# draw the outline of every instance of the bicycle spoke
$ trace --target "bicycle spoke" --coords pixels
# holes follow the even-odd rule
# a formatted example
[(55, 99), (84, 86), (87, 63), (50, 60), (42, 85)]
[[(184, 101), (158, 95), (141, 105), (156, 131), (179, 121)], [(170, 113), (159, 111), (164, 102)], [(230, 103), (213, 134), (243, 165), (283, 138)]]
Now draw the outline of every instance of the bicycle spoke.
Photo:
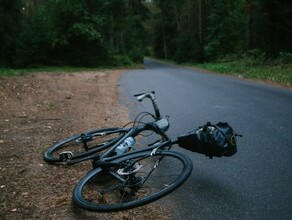
[(55, 144), (44, 153), (44, 158), (47, 162), (52, 163), (65, 162), (69, 159), (75, 159), (83, 157), (88, 156), (93, 153), (100, 152), (109, 146), (125, 133), (121, 130), (117, 128), (104, 128), (106, 129), (101, 129), (73, 136)]
[[(126, 167), (110, 171), (116, 174), (111, 174), (108, 172), (96, 172), (80, 184), (77, 185), (74, 195), (75, 202), (90, 210), (118, 210), (123, 209), (126, 207), (133, 207), (147, 203), (157, 199), (167, 194), (172, 191), (187, 178), (186, 172), (190, 172), (191, 168), (186, 169), (186, 162), (184, 162), (182, 158), (174, 156), (149, 155), (145, 156), (133, 157), (134, 158), (125, 161)], [(175, 169), (168, 169), (171, 167), (175, 167)]]

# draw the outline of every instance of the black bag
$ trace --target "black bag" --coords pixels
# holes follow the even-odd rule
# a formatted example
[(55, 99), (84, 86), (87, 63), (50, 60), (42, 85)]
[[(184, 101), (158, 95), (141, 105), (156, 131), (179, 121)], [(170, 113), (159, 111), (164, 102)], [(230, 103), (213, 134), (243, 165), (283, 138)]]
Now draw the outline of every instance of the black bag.
[(230, 156), (234, 155), (237, 151), (236, 138), (237, 135), (229, 124), (224, 122), (218, 122), (215, 126), (209, 122), (203, 126), (188, 134), (178, 137), (178, 145), (183, 148), (191, 151), (203, 154), (212, 158), (213, 156), (217, 157), (226, 156)]

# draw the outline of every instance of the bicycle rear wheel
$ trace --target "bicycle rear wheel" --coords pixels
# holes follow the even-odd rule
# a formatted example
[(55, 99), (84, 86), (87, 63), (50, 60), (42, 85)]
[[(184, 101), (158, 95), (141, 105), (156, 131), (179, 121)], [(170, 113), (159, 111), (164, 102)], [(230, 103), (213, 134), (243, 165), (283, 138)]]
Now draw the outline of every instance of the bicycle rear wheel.
[(113, 161), (117, 163), (122, 163), (125, 165), (120, 168), (111, 168), (106, 170), (101, 168), (94, 169), (84, 176), (76, 186), (73, 192), (73, 201), (82, 208), (90, 211), (105, 212), (118, 211), (133, 208), (147, 204), (159, 199), (165, 196), (173, 191), (183, 184), (189, 176), (192, 170), (192, 163), (189, 158), (177, 152), (169, 151), (161, 151), (152, 156), (150, 153), (141, 152), (133, 153), (127, 156), (122, 157)]
[(106, 128), (102, 129), (99, 129), (72, 136), (64, 140), (57, 143), (51, 147), (45, 152), (43, 156), (44, 160), (50, 163), (58, 163), (67, 161), (69, 159), (76, 159), (88, 156), (92, 154), (103, 150), (107, 148), (115, 143), (124, 135), (126, 131), (120, 128)]

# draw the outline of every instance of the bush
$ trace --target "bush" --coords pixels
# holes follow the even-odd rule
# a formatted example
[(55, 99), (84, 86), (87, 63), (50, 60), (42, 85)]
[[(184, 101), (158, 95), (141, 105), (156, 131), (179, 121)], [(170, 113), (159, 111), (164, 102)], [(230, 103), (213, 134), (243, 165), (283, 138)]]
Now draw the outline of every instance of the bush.
[(248, 51), (248, 53), (244, 55), (243, 54), (243, 58), (248, 66), (256, 66), (265, 64), (267, 57), (266, 53), (258, 49), (255, 49)]
[(111, 62), (110, 60), (110, 65), (117, 67), (122, 66), (129, 66), (133, 64), (131, 60), (128, 56), (120, 55), (113, 55)]
[(134, 48), (128, 52), (128, 55), (131, 60), (136, 63), (143, 63), (144, 57), (143, 51), (139, 48)]
[(292, 53), (282, 52), (280, 52), (278, 58), (276, 60), (277, 64), (281, 65), (284, 64), (291, 64), (292, 62)]

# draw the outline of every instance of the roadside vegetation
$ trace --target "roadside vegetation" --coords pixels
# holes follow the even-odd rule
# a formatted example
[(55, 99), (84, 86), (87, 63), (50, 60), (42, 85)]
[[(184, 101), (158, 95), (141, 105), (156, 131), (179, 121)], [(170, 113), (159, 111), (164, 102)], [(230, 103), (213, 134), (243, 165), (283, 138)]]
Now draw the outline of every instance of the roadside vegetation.
[[(244, 56), (240, 58), (232, 56), (228, 56), (223, 59), (214, 60), (213, 62), (199, 63), (190, 63), (192, 62), (183, 63), (184, 65), (193, 66), (202, 69), (210, 70), (217, 73), (225, 74), (247, 79), (251, 79), (263, 81), (276, 84), (281, 86), (288, 87), (292, 87), (292, 54), (287, 53), (283, 53), (276, 59), (269, 59), (262, 55), (258, 57), (250, 56)], [(112, 67), (100, 67), (96, 68), (88, 67), (60, 66), (34, 67), (36, 68), (0, 68), (0, 76), (21, 76), (27, 73), (41, 73), (45, 72), (58, 73), (62, 72), (66, 73), (75, 72), (102, 71), (106, 69), (110, 69), (127, 68), (125, 69), (143, 68), (143, 65), (138, 63), (132, 63), (127, 65)], [(174, 61), (170, 61), (168, 62), (178, 63)]]
[(81, 71), (87, 68), (101, 69), (131, 67), (136, 64), (142, 64), (144, 55), (164, 60), (172, 60), (178, 63), (189, 63), (218, 72), (231, 74), (246, 78), (252, 78), (274, 82), (287, 86), (291, 85), (291, 67), (292, 41), (291, 28), (292, 2), (284, 0), (273, 1), (269, 0), (199, 0), (195, 1), (183, 0), (179, 1), (143, 0), (132, 1), (126, 0), (86, 0), (82, 1), (74, 0), (57, 1), (53, 0), (14, 0), (8, 1), (0, 0), (1, 5), (0, 12), (0, 75), (21, 75), (26, 72), (63, 71)]
[(226, 59), (217, 60), (217, 61), (199, 64), (187, 64), (189, 65), (205, 69), (224, 74), (227, 74), (248, 79), (253, 79), (277, 84), (283, 86), (292, 87), (292, 54), (283, 54), (276, 59), (268, 59), (263, 57), (259, 58), (249, 57), (236, 58), (230, 57), (226, 57)]
[(53, 0), (14, 0), (8, 1), (0, 0), (1, 5), (0, 12), (0, 42), (0, 67), (19, 68), (41, 66), (80, 66), (84, 67), (121, 66), (142, 62), (144, 56), (151, 56), (157, 58), (179, 62), (212, 63), (231, 55), (238, 57), (260, 55), (264, 54), (266, 59), (281, 59), (282, 54), (292, 54), (291, 33), (292, 5), (291, 1), (281, 0), (276, 1), (266, 0), (200, 0), (194, 1), (184, 0), (180, 1), (174, 0), (165, 1), (157, 0), (139, 0), (135, 1), (123, 0), (86, 0), (82, 1), (74, 0), (57, 1)]
[(34, 67), (28, 68), (30, 67), (22, 68), (0, 68), (0, 77), (2, 76), (6, 77), (13, 76), (22, 76), (28, 73), (72, 73), (87, 72), (92, 71), (90, 72), (101, 71), (111, 70), (126, 69), (132, 69), (141, 68), (144, 66), (140, 63), (134, 63), (132, 62), (127, 65), (114, 66), (86, 67), (65, 66), (52, 66)]

